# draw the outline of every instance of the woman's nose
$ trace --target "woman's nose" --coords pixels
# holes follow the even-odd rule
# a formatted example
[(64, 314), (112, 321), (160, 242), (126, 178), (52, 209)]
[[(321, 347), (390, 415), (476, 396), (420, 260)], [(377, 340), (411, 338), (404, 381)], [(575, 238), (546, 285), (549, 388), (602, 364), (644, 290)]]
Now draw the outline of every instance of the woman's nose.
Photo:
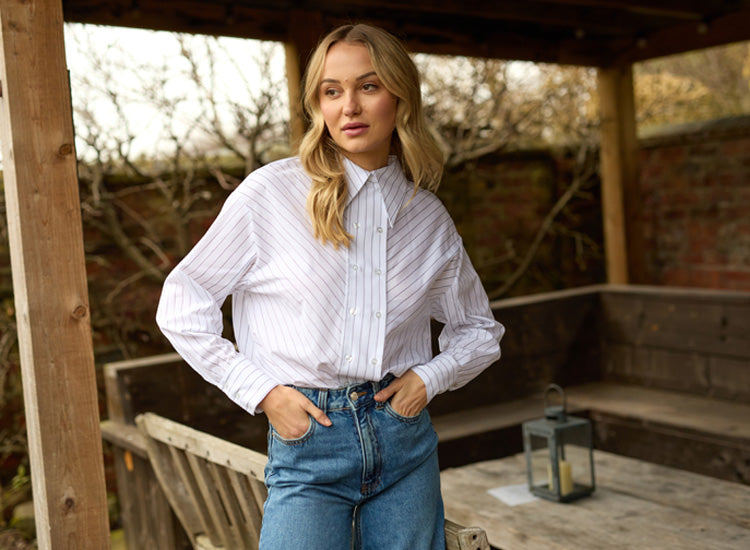
[(348, 116), (352, 116), (357, 114), (361, 111), (361, 107), (357, 98), (356, 94), (352, 93), (347, 93), (345, 98), (344, 109), (344, 115)]

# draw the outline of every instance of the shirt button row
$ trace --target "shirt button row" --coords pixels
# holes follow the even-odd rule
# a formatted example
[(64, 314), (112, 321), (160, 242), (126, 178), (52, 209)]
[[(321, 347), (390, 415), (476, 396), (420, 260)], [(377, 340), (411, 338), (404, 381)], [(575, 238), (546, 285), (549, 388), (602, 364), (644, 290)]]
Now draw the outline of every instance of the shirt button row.
[[(351, 268), (353, 271), (357, 271), (359, 270), (359, 266), (355, 264), (353, 264), (352, 263)], [(379, 269), (375, 269), (374, 272), (377, 275), (382, 275), (382, 270), (378, 268)]]

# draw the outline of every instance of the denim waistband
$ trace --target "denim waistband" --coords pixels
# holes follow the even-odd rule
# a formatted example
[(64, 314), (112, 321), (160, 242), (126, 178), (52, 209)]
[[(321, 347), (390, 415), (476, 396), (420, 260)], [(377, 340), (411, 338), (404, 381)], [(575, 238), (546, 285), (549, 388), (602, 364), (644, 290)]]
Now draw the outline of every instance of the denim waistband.
[(387, 374), (381, 381), (375, 381), (361, 382), (338, 388), (328, 389), (321, 389), (292, 386), (306, 396), (321, 409), (325, 412), (332, 410), (363, 406), (366, 402), (371, 402), (374, 395), (382, 389), (386, 387), (394, 380), (395, 376), (391, 374)]

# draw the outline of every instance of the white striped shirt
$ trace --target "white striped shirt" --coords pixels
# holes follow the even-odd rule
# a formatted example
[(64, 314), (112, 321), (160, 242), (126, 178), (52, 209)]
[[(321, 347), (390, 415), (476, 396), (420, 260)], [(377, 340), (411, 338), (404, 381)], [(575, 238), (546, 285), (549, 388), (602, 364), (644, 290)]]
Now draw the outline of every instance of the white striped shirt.
[[(413, 185), (405, 177), (397, 158), (391, 157), (387, 166), (371, 173), (344, 159), (349, 198), (343, 219), (347, 231), (355, 237), (349, 247), (336, 249), (315, 239), (305, 205), (311, 181), (296, 157), (278, 161), (252, 172), (229, 197), (210, 229), (166, 279), (157, 313), (157, 324), (183, 358), (208, 381), (218, 386), (233, 400), (252, 414), (273, 386), (284, 384), (331, 389), (355, 382), (381, 380), (388, 372), (400, 377), (411, 368), (424, 380), (430, 400), (438, 393), (463, 386), (500, 356), (499, 341), (505, 329), (492, 316), (486, 295), (464, 249), (454, 225), (442, 203), (431, 193), (421, 189), (412, 200)], [(221, 303), (231, 294), (236, 346), (222, 337)], [(433, 358), (430, 329), (431, 316), (446, 325), (439, 338), (441, 352)]]

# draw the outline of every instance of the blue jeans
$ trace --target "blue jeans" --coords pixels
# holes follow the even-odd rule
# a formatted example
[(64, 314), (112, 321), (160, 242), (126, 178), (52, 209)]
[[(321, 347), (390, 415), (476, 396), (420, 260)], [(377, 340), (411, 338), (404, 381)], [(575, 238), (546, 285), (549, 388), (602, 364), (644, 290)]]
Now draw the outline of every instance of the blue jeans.
[(298, 389), (326, 413), (332, 422), (332, 427), (322, 426), (311, 418), (309, 430), (300, 439), (288, 440), (282, 438), (271, 425), (269, 432), (266, 484), (268, 489), (260, 541), (260, 550), (445, 550), (444, 521), (437, 456), (437, 437), (426, 409), (414, 417), (404, 417), (395, 412), (388, 403), (376, 403), (372, 396), (392, 380), (390, 376), (380, 382), (369, 382), (332, 390)]

